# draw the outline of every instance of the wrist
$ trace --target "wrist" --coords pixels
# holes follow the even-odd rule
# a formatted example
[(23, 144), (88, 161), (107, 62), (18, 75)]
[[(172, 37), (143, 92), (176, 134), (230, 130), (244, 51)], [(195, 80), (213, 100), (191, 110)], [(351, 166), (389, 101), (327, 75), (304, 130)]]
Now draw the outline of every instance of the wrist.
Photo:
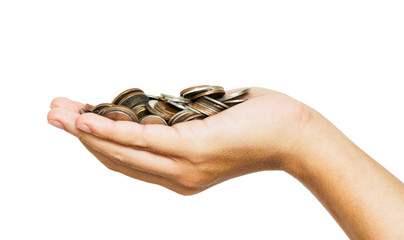
[[(281, 117), (271, 121), (266, 124), (266, 129), (261, 129), (261, 133), (266, 137), (258, 137), (255, 139), (260, 139), (260, 144), (255, 144), (259, 148), (254, 152), (264, 152), (266, 156), (267, 162), (265, 170), (283, 170), (293, 175), (303, 169), (310, 154), (317, 153), (312, 148), (318, 138), (317, 134), (322, 132), (325, 129), (329, 130), (333, 127), (331, 123), (328, 125), (326, 124), (327, 120), (320, 114), (313, 109), (306, 105), (290, 98), (285, 95), (287, 98), (283, 107), (277, 114)], [(271, 115), (269, 119), (274, 118)]]
[(300, 180), (305, 179), (312, 178), (316, 171), (324, 165), (332, 164), (331, 162), (334, 158), (332, 157), (349, 151), (356, 147), (351, 141), (330, 122), (318, 112), (307, 106), (305, 106), (306, 109), (302, 112), (295, 131), (294, 144), (292, 144), (288, 150), (288, 154), (285, 154), (284, 166), (283, 170)]

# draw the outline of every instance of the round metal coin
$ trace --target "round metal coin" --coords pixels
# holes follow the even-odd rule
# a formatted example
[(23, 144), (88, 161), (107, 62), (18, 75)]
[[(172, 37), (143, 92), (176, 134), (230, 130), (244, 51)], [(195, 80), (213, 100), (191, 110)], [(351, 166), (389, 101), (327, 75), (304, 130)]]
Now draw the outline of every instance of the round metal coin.
[(156, 107), (157, 102), (160, 102), (156, 100), (150, 100), (146, 105), (147, 110), (151, 113), (155, 115), (159, 116), (168, 121), (172, 116), (173, 115), (163, 112), (159, 111)]
[(188, 104), (187, 106), (186, 104), (186, 108), (194, 113), (203, 114), (207, 116), (209, 116), (202, 111), (194, 107), (193, 104)]
[(141, 89), (137, 88), (132, 88), (127, 90), (126, 90), (119, 94), (112, 102), (114, 104), (118, 105), (121, 100), (128, 95), (135, 92), (140, 92), (144, 93)]
[(86, 104), (84, 107), (84, 111), (85, 110), (88, 112), (93, 112), (93, 111), (95, 107), (94, 106), (90, 104)]
[(213, 98), (220, 98), (224, 96), (226, 91), (218, 89), (216, 90), (211, 90), (202, 92), (192, 96), (191, 99), (191, 100), (195, 100), (201, 97), (205, 96), (209, 96)]
[(130, 109), (123, 106), (114, 106), (110, 107), (107, 107), (103, 109), (99, 114), (110, 119), (118, 121), (131, 121), (138, 122), (138, 119), (133, 111), (133, 110)]
[(140, 92), (135, 92), (127, 95), (126, 97), (122, 98), (118, 105), (126, 106), (127, 107), (133, 109), (135, 106), (142, 105), (146, 104), (149, 100), (149, 99), (144, 93)]
[(219, 99), (218, 100), (222, 102), (224, 102), (228, 100), (236, 98), (245, 94), (249, 92), (250, 90), (250, 88), (243, 88), (237, 91), (226, 95)]
[(183, 121), (183, 122), (188, 121), (195, 120), (199, 119), (197, 120), (201, 120), (205, 118), (207, 118), (203, 115), (199, 114), (194, 113), (196, 114), (188, 115)]
[(181, 119), (187, 118), (185, 117), (193, 114), (196, 113), (190, 110), (186, 109), (187, 110), (183, 110), (179, 112), (172, 116), (168, 122), (168, 125), (171, 126), (175, 124), (184, 121)]
[(180, 95), (183, 97), (187, 96), (191, 94), (195, 94), (199, 92), (204, 91), (210, 90), (210, 88), (205, 88), (210, 86), (208, 85), (200, 85), (191, 87), (185, 89), (180, 92)]
[(166, 113), (172, 116), (172, 115), (176, 114), (180, 110), (167, 103), (162, 101), (158, 101), (155, 106), (156, 110), (157, 110), (161, 112)]
[(182, 110), (186, 109), (186, 106), (180, 103), (174, 102), (169, 100), (165, 101), (169, 104), (170, 104), (175, 107)]
[(203, 113), (204, 115), (211, 116), (216, 114), (220, 112), (218, 111), (217, 111), (211, 108), (207, 107), (207, 106), (197, 102), (196, 102), (192, 104), (192, 108), (193, 107)]
[(101, 110), (105, 108), (106, 107), (110, 107), (114, 106), (113, 104), (109, 103), (102, 103), (97, 105), (93, 108), (92, 113), (99, 114)]
[(170, 101), (178, 103), (186, 104), (192, 101), (189, 101), (191, 100), (181, 97), (177, 97), (166, 94), (161, 94), (161, 96), (162, 100), (166, 101)]
[(142, 124), (152, 124), (167, 125), (167, 122), (162, 118), (156, 115), (147, 115), (140, 119), (139, 123)]
[(205, 96), (199, 99), (202, 101), (206, 100), (210, 102), (217, 108), (221, 109), (225, 110), (223, 109), (227, 109), (230, 107), (225, 104), (219, 101), (208, 96)]
[(140, 119), (148, 114), (148, 112), (145, 105), (138, 105), (140, 106), (136, 106), (132, 109), (136, 115), (138, 119)]

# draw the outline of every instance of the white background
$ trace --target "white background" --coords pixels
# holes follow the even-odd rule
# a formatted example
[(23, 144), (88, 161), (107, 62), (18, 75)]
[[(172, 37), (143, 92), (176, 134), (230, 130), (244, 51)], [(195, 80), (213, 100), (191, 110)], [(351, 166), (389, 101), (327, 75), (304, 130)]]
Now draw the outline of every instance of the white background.
[(0, 239), (346, 239), (345, 234), (318, 201), (296, 180), (283, 172), (261, 172), (230, 180), (197, 195), (184, 197), (159, 186), (145, 183), (108, 170), (81, 146), (77, 139), (47, 124), (46, 116), (52, 99), (60, 95), (91, 104), (111, 101), (116, 95), (127, 88), (138, 87), (151, 94), (169, 93), (177, 95), (182, 88), (202, 84), (221, 85), (227, 89), (246, 86), (260, 86), (283, 92), (315, 108), (329, 119), (353, 141), (400, 179), (404, 179), (403, 125), (404, 35), (404, 7), (402, 1), (220, 1), (34, 1), (2, 0), (0, 4), (0, 61), (1, 97), (0, 218)]

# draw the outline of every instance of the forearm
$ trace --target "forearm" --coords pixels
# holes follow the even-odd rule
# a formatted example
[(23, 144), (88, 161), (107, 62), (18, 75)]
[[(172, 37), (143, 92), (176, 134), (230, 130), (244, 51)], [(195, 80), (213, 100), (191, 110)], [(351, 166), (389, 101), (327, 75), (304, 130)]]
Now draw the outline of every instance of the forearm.
[(401, 225), (404, 221), (404, 184), (361, 150), (324, 118), (314, 111), (311, 120), (303, 130), (304, 141), (310, 145), (303, 144), (298, 158), (293, 159), (293, 164), (289, 164), (286, 170), (300, 181), (317, 197), (344, 230), (351, 239), (399, 239), (404, 237), (404, 229)]

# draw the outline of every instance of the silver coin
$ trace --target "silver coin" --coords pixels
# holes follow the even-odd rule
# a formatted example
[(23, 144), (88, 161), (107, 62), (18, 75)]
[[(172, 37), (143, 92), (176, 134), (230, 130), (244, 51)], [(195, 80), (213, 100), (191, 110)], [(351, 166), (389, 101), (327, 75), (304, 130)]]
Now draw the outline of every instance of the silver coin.
[(195, 113), (206, 115), (208, 114), (206, 114), (200, 110), (197, 109), (189, 104), (185, 106), (187, 107), (186, 108), (191, 111)]
[(196, 95), (200, 94), (204, 92), (211, 91), (224, 91), (223, 87), (219, 86), (205, 86), (201, 87), (195, 87), (185, 92), (183, 92), (182, 97), (187, 98), (191, 98)]
[(197, 104), (205, 108), (210, 109), (208, 110), (215, 112), (213, 113), (217, 113), (221, 112), (222, 109), (219, 109), (212, 105), (213, 104), (208, 104), (204, 102), (198, 101), (194, 103)]
[(223, 102), (227, 101), (228, 100), (236, 98), (245, 94), (251, 89), (249, 88), (244, 88), (240, 90), (229, 94), (222, 97), (222, 98), (216, 100)]
[(175, 102), (170, 100), (167, 100), (165, 101), (173, 106), (179, 108), (177, 109), (182, 109), (182, 110), (186, 109), (186, 106), (183, 104)]
[(204, 117), (206, 116), (199, 114), (195, 113), (193, 114), (192, 114), (188, 116), (182, 120), (183, 122), (188, 121), (194, 120), (198, 119), (201, 120), (207, 117)]
[(183, 110), (177, 113), (170, 118), (168, 122), (168, 125), (171, 126), (177, 123), (181, 122), (181, 118), (184, 118), (182, 117), (195, 113), (190, 110), (186, 109), (187, 110)]
[(204, 104), (199, 102), (196, 102), (192, 104), (192, 108), (193, 107), (200, 111), (205, 115), (210, 116), (212, 116), (220, 112), (215, 109), (211, 108), (208, 106)]
[(225, 110), (224, 108), (205, 99), (201, 99), (203, 98), (196, 100), (196, 103), (199, 103), (200, 104), (206, 108), (206, 107), (217, 113), (221, 112), (221, 111)]
[(223, 109), (227, 109), (230, 107), (225, 104), (219, 101), (208, 96), (205, 96), (200, 99), (203, 99), (207, 100), (209, 101), (215, 105), (215, 107)]
[(211, 89), (211, 87), (209, 86), (205, 86), (201, 87), (196, 87), (191, 89), (187, 91), (182, 94), (182, 97), (186, 98), (190, 98), (194, 95), (207, 91), (210, 91)]
[(170, 101), (178, 103), (182, 103), (185, 104), (190, 103), (190, 100), (182, 97), (176, 97), (171, 95), (165, 94), (161, 94), (161, 99), (165, 101)]
[(132, 89), (128, 89), (119, 94), (112, 102), (113, 104), (118, 105), (121, 100), (128, 95), (133, 93), (135, 92), (139, 92), (144, 93), (143, 90), (142, 90), (138, 88), (130, 88)]
[(139, 120), (146, 124), (163, 124), (168, 122), (170, 126), (181, 122), (205, 118), (216, 114), (229, 108), (230, 107), (247, 100), (240, 97), (249, 92), (250, 88), (243, 88), (232, 93), (225, 95), (224, 87), (212, 85), (200, 85), (187, 88), (181, 91), (179, 97), (173, 96), (166, 94), (161, 94), (161, 96), (147, 95), (140, 89), (134, 88), (126, 90), (117, 96), (112, 102), (117, 104), (106, 103), (93, 106), (88, 104), (79, 110), (82, 114), (89, 112), (95, 113), (115, 120), (123, 120), (139, 122)]
[(143, 105), (149, 101), (149, 99), (144, 93), (140, 92), (136, 92), (129, 94), (120, 100), (119, 105), (125, 106), (132, 109), (133, 108), (136, 106), (141, 105)]
[(161, 100), (163, 99), (159, 96), (152, 95), (148, 94), (146, 94), (147, 98), (148, 96), (150, 100)]
[(199, 86), (195, 86), (184, 89), (180, 92), (180, 96), (185, 96), (183, 95), (189, 92), (192, 93), (192, 91), (203, 88), (208, 87), (210, 86), (208, 85), (197, 85)]
[(158, 116), (164, 118), (162, 119), (168, 120), (173, 116), (166, 113), (160, 111), (156, 108), (157, 100), (150, 100), (146, 105), (147, 110), (151, 113)]
[(116, 105), (109, 103), (103, 103), (96, 105), (92, 110), (91, 112), (96, 114), (100, 114), (100, 113), (104, 108), (109, 107), (116, 106)]

